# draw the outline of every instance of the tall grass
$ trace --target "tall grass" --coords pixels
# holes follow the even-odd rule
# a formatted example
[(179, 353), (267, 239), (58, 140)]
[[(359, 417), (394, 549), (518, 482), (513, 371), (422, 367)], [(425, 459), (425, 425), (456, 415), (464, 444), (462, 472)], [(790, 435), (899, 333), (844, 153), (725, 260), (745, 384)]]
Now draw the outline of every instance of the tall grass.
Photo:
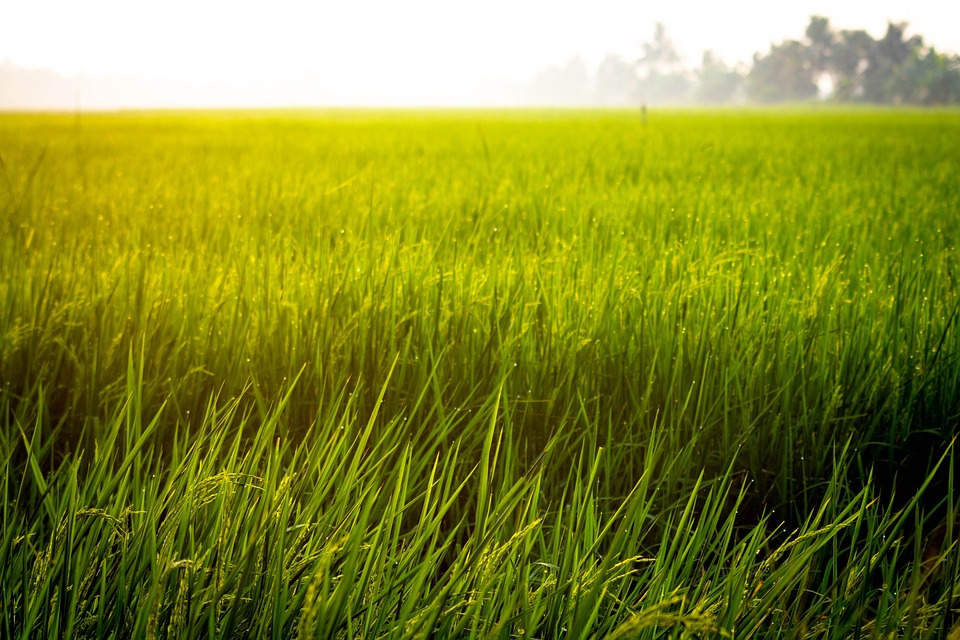
[(645, 126), (631, 113), (335, 113), (127, 114), (83, 118), (8, 115), (0, 118), (2, 236), (0, 250), (3, 491), (0, 593), (3, 637), (640, 637), (685, 636), (943, 637), (958, 634), (956, 437), (960, 415), (957, 144), (960, 120), (954, 112), (653, 113)]

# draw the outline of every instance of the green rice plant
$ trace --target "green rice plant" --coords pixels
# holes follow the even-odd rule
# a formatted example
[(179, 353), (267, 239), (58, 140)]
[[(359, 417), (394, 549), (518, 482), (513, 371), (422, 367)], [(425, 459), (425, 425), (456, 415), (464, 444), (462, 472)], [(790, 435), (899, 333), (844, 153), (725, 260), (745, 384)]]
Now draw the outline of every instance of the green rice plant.
[(819, 111), (663, 113), (644, 127), (631, 112), (284, 112), (92, 114), (81, 123), (62, 115), (0, 115), (0, 453), (4, 464), (0, 554), (0, 636), (5, 637), (774, 637), (948, 637), (958, 634), (956, 448), (960, 393), (956, 112)]

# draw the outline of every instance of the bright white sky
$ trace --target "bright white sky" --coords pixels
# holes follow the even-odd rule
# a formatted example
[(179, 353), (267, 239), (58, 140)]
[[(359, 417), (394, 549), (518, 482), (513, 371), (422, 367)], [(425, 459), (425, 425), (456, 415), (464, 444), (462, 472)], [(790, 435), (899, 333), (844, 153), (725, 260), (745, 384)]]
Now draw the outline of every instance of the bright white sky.
[(749, 60), (754, 52), (767, 50), (771, 42), (801, 37), (811, 14), (827, 15), (835, 28), (864, 28), (877, 37), (883, 34), (887, 20), (909, 21), (910, 29), (941, 50), (960, 52), (960, 2), (947, 0), (795, 0), (783, 3), (766, 0), (666, 0), (660, 3), (638, 0), (278, 0), (251, 2), (239, 0), (0, 0), (0, 59), (24, 67), (43, 67), (65, 74), (114, 75), (151, 82), (164, 80), (235, 91), (224, 102), (311, 102), (385, 104), (466, 104), (496, 101), (496, 88), (524, 82), (547, 65), (561, 65), (578, 54), (593, 69), (607, 52), (632, 60), (640, 56), (640, 43), (651, 38), (655, 23), (660, 20), (688, 63), (697, 64), (704, 49), (712, 49), (730, 63)]

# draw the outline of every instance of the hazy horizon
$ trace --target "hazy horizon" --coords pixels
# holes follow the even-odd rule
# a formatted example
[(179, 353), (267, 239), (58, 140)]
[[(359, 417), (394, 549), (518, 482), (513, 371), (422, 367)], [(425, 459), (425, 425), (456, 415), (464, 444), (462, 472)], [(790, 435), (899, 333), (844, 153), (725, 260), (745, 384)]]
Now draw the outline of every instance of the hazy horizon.
[(244, 2), (81, 2), (12, 0), (0, 4), (0, 65), (47, 70), (74, 80), (77, 105), (90, 108), (149, 106), (483, 106), (516, 104), (518, 91), (544, 68), (563, 65), (576, 58), (594, 70), (608, 53), (633, 61), (641, 55), (641, 44), (651, 38), (656, 22), (662, 22), (688, 67), (698, 63), (704, 50), (712, 50), (729, 64), (747, 63), (755, 53), (765, 53), (773, 42), (801, 37), (811, 15), (826, 15), (835, 29), (865, 29), (875, 37), (882, 36), (888, 21), (909, 23), (908, 34), (918, 34), (939, 51), (960, 52), (960, 9), (933, 2), (900, 3), (804, 0), (783, 8), (754, 0), (736, 0), (722, 6), (700, 2), (676, 2), (660, 6), (616, 0), (596, 0), (587, 10), (581, 2), (449, 2), (417, 0), (401, 4), (369, 0), (344, 5), (329, 3), (312, 4), (280, 0), (266, 7)]

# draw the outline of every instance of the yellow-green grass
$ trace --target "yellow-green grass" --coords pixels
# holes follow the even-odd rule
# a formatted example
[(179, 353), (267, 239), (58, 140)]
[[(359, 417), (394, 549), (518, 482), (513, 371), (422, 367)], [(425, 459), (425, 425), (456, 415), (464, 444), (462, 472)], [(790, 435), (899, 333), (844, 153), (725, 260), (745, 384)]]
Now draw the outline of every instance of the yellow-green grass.
[(1, 636), (322, 637), (662, 637), (666, 635), (936, 637), (960, 632), (954, 440), (960, 420), (960, 259), (960, 112), (814, 111), (651, 112), (645, 124), (634, 112), (266, 112), (0, 116), (0, 446), (4, 459), (0, 590)]

